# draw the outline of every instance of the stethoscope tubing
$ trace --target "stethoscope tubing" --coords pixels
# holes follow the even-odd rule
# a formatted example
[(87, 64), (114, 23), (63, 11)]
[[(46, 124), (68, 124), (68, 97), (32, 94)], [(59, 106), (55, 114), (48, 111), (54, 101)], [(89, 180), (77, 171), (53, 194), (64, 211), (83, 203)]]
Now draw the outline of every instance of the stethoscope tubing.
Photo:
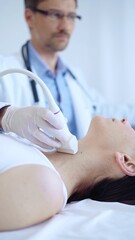
[[(28, 41), (22, 46), (21, 50), (22, 56), (25, 66), (27, 70), (32, 72), (32, 68), (31, 70), (29, 55), (28, 46), (29, 41)], [(89, 92), (85, 89), (83, 85), (79, 82), (75, 76), (70, 70), (71, 69), (67, 69), (68, 73), (72, 78), (72, 79), (76, 81), (76, 82), (82, 90), (89, 100), (89, 101), (93, 103), (93, 108), (97, 107), (96, 106), (96, 104), (94, 104), (94, 99), (92, 99), (92, 96), (90, 96)], [(36, 82), (32, 79), (31, 78), (30, 82), (33, 95), (34, 98), (34, 102), (37, 103), (39, 102), (39, 98), (36, 86)]]
[[(28, 46), (28, 42), (27, 40), (26, 44), (23, 45), (21, 50), (22, 56), (25, 66), (27, 70), (32, 72), (32, 70), (30, 64), (29, 57)], [(36, 86), (36, 82), (32, 79), (31, 78), (30, 83), (34, 99), (34, 102), (37, 103), (39, 102), (39, 98)]]

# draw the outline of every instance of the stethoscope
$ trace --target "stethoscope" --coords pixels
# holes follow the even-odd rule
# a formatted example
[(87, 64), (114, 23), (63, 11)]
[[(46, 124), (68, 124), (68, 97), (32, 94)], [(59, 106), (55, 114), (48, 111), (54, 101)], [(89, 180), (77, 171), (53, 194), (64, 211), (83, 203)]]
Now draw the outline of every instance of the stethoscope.
[[(27, 70), (32, 72), (32, 70), (30, 64), (28, 46), (28, 42), (30, 41), (28, 41), (22, 46), (21, 50), (22, 56), (25, 66)], [(30, 81), (31, 88), (33, 95), (34, 101), (35, 103), (39, 102), (38, 91), (37, 93), (36, 83), (32, 78)]]
[[(28, 48), (29, 40), (22, 46), (21, 51), (21, 52), (24, 63), (27, 70), (32, 72), (31, 66), (30, 63), (29, 50)], [(66, 74), (69, 74), (72, 78), (77, 83), (88, 98), (93, 104), (93, 108), (95, 108), (96, 107), (94, 103), (94, 101), (87, 90), (84, 87), (77, 79), (75, 75), (71, 72), (71, 70), (67, 68), (67, 70)], [(34, 102), (37, 103), (39, 102), (39, 98), (36, 86), (36, 82), (32, 79), (30, 81), (31, 89), (33, 94)]]

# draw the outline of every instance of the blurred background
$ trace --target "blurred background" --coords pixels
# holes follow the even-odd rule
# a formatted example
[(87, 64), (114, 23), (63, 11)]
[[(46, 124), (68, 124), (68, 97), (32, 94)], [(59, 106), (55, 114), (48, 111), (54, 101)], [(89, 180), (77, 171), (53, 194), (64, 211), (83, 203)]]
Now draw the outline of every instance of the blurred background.
[[(114, 103), (122, 103), (122, 102), (135, 104), (135, 0), (79, 0), (78, 13), (82, 15), (82, 22), (78, 21), (76, 24), (76, 28), (67, 49), (63, 52), (61, 54), (66, 61), (67, 62), (79, 68), (83, 73), (89, 85), (97, 89), (101, 95), (103, 95), (107, 102)], [(24, 16), (24, 5), (23, 0), (6, 0), (1, 1), (0, 12), (1, 19), (0, 24), (1, 37), (0, 54), (7, 55), (19, 50), (22, 45), (29, 37), (29, 32), (25, 23)]]

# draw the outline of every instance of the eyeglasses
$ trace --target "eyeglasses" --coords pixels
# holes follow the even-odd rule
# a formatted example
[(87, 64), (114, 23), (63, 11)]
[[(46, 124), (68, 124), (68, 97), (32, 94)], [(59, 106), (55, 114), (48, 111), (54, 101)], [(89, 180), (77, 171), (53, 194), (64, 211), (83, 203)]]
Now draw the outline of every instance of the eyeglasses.
[(50, 10), (46, 11), (48, 10), (43, 10), (35, 8), (31, 8), (31, 9), (33, 12), (37, 12), (41, 14), (50, 18), (50, 20), (56, 21), (61, 20), (65, 17), (70, 21), (73, 22), (77, 19), (80, 20), (83, 18), (81, 16), (74, 14), (76, 13), (71, 13), (65, 14), (62, 12), (58, 10)]

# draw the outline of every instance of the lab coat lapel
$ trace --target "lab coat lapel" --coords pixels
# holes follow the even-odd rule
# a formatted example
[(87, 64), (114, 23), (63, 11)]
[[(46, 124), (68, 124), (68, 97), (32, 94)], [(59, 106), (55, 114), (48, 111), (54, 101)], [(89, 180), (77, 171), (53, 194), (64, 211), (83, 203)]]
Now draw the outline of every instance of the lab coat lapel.
[(66, 77), (67, 82), (71, 95), (73, 106), (75, 117), (78, 133), (79, 133), (78, 136), (79, 139), (85, 136), (88, 130), (90, 123), (91, 119), (90, 102), (88, 104), (88, 101), (85, 96), (84, 93), (80, 87), (75, 79), (71, 78), (70, 74), (69, 73)]

